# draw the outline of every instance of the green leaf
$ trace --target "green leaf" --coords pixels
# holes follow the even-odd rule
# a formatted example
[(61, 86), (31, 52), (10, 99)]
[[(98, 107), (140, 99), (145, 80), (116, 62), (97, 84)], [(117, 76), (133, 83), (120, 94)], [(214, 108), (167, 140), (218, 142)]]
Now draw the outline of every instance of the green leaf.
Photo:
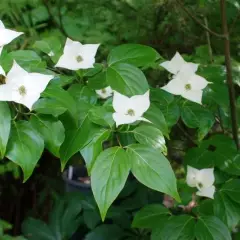
[(137, 228), (156, 228), (160, 226), (162, 225), (160, 224), (166, 221), (167, 221), (167, 215), (168, 217), (170, 213), (168, 209), (159, 204), (150, 204), (152, 205), (148, 205), (136, 213), (133, 220), (132, 227)]
[(216, 193), (214, 197), (214, 215), (224, 222), (229, 228), (232, 228), (236, 226), (240, 220), (240, 205), (238, 205), (229, 198), (223, 191), (220, 191)]
[(4, 102), (0, 102), (0, 159), (4, 159), (3, 158), (5, 155), (6, 150), (10, 133), (11, 125), (11, 115), (10, 110), (8, 104)]
[(94, 123), (103, 126), (112, 128), (115, 123), (112, 116), (113, 113), (107, 110), (107, 108), (103, 106), (93, 106), (89, 111), (89, 119)]
[(76, 153), (82, 149), (89, 144), (96, 134), (98, 134), (100, 128), (96, 125), (94, 125), (89, 119), (87, 114), (84, 119), (82, 121), (77, 127), (70, 123), (68, 118), (65, 119), (65, 121), (62, 121), (64, 125), (65, 129), (65, 139), (62, 145), (61, 144), (60, 153), (61, 165), (62, 171), (70, 158), (71, 157)]
[(32, 115), (30, 119), (30, 121), (32, 125), (38, 132), (44, 140), (46, 148), (54, 155), (59, 158), (59, 151), (60, 147), (64, 140), (65, 136), (65, 130), (63, 125), (60, 121), (53, 117), (44, 115)]
[(240, 204), (240, 187), (239, 189), (240, 183), (240, 179), (233, 179), (233, 180), (226, 182), (221, 189), (221, 191), (222, 191), (228, 195), (232, 200), (239, 204)]
[[(152, 126), (152, 124), (154, 125), (167, 137), (169, 137), (168, 132), (168, 127), (164, 116), (160, 109), (155, 104), (151, 104), (150, 108), (145, 112), (144, 117), (150, 121)], [(145, 122), (144, 124), (146, 124)]]
[(231, 236), (229, 231), (226, 225), (220, 220), (216, 217), (212, 216), (204, 216), (206, 217), (202, 217), (198, 218), (198, 221), (195, 227), (195, 235), (197, 240), (231, 240)]
[(32, 128), (32, 126), (29, 122), (25, 121), (19, 121), (12, 126), (11, 136), (10, 137), (6, 155), (9, 159), (21, 167), (23, 171), (24, 175), (24, 183), (30, 177), (38, 161), (39, 160), (44, 149), (44, 142), (43, 140), (36, 130)]
[(91, 104), (95, 104), (97, 101), (97, 97), (96, 92), (89, 88), (89, 87), (79, 84), (73, 84), (68, 90), (68, 91), (73, 97), (77, 102), (82, 101), (82, 100), (86, 102)]
[(152, 48), (151, 47), (138, 44), (124, 44), (114, 48), (110, 53), (107, 61), (109, 65), (115, 64), (118, 63), (128, 63), (136, 66), (137, 67), (143, 66), (155, 61), (157, 57), (158, 53)]
[(130, 160), (131, 158), (132, 168), (132, 172), (137, 179), (142, 183), (148, 187), (155, 190), (168, 194), (174, 198), (178, 201), (181, 201), (177, 191), (176, 179), (174, 173), (168, 160), (163, 156), (159, 150), (150, 147), (145, 145), (139, 144), (133, 144), (128, 146), (127, 147), (127, 153)]
[(118, 226), (113, 224), (102, 224), (96, 228), (91, 232), (86, 235), (85, 240), (118, 240), (122, 239), (124, 231)]
[(77, 118), (77, 112), (76, 103), (73, 98), (68, 92), (61, 88), (56, 86), (49, 86), (42, 94), (43, 97), (52, 99), (58, 103), (58, 105), (59, 105), (68, 110), (72, 117), (76, 120)]
[(194, 228), (195, 222), (193, 217), (185, 215), (180, 215), (182, 216), (175, 216), (171, 217), (168, 221), (165, 222), (163, 229), (158, 229), (152, 233), (154, 234), (151, 239), (154, 240), (160, 239), (165, 240), (165, 239), (172, 240), (193, 240), (194, 238)]
[(111, 131), (107, 129), (100, 129), (99, 131), (88, 145), (83, 148), (80, 152), (84, 159), (89, 173), (90, 174), (95, 161), (97, 157), (103, 149), (103, 142), (107, 140), (109, 138)]
[(114, 64), (114, 65), (107, 68), (106, 76), (108, 84), (110, 85), (113, 90), (115, 90), (120, 93), (127, 96), (140, 95), (145, 93), (149, 88), (148, 83), (145, 76), (142, 71), (135, 67), (129, 64), (123, 63), (117, 63), (119, 64)]
[(97, 90), (102, 89), (108, 86), (108, 84), (106, 80), (106, 71), (103, 71), (90, 78), (88, 78), (88, 82), (87, 83), (89, 88)]
[(97, 225), (101, 222), (101, 218), (98, 212), (99, 211), (93, 210), (85, 210), (83, 214), (84, 222), (88, 228), (92, 230), (96, 228)]
[(100, 210), (102, 220), (104, 220), (108, 209), (123, 188), (127, 179), (131, 167), (130, 162), (126, 153), (122, 148), (118, 147), (112, 147), (102, 152), (97, 158), (93, 166), (91, 173), (91, 180), (92, 190), (96, 201)]
[(181, 117), (184, 123), (190, 128), (199, 128), (198, 137), (198, 141), (202, 140), (211, 128), (213, 125), (215, 121), (214, 116), (208, 109), (206, 109), (200, 105), (195, 103), (188, 102), (184, 104), (183, 105), (181, 109)]
[(55, 117), (57, 117), (62, 114), (66, 111), (67, 111), (67, 107), (63, 106), (64, 105), (60, 102), (54, 99), (44, 98), (40, 99), (33, 105), (33, 110), (37, 112), (37, 113), (44, 114), (52, 115)]
[(53, 233), (52, 232), (46, 224), (40, 220), (35, 219), (31, 218), (27, 218), (23, 223), (22, 228), (23, 233), (29, 238), (27, 239), (42, 240), (56, 240)]
[(157, 128), (153, 126), (143, 125), (138, 127), (133, 130), (134, 136), (139, 143), (151, 146), (152, 147), (158, 149), (166, 155), (167, 153), (167, 148), (165, 144), (165, 140), (163, 135), (161, 131)]

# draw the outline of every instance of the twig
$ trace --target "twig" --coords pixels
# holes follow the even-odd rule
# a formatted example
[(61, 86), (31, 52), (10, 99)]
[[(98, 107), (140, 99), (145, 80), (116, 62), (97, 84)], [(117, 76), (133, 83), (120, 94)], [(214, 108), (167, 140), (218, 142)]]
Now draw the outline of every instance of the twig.
[(232, 69), (231, 62), (230, 47), (229, 34), (228, 29), (226, 11), (226, 5), (225, 0), (220, 0), (220, 6), (221, 12), (222, 24), (223, 34), (228, 37), (226, 37), (224, 42), (225, 52), (225, 61), (227, 73), (227, 82), (229, 94), (231, 115), (232, 127), (233, 136), (237, 147), (238, 150), (239, 148), (238, 129), (237, 115), (237, 111), (235, 97), (235, 91), (232, 76)]
[(226, 38), (226, 36), (215, 32), (206, 26), (197, 18), (186, 8), (185, 7), (181, 1), (177, 0), (176, 1), (181, 7), (190, 18), (191, 18), (204, 29), (213, 35), (220, 38)]
[(118, 143), (121, 148), (122, 146), (122, 145), (118, 136), (117, 134), (116, 137)]
[[(206, 35), (208, 47), (208, 51), (211, 64), (213, 61), (213, 55), (212, 50), (210, 37), (210, 33), (207, 31), (206, 30)], [(206, 16), (205, 15), (204, 20), (205, 25), (208, 29), (208, 20)]]

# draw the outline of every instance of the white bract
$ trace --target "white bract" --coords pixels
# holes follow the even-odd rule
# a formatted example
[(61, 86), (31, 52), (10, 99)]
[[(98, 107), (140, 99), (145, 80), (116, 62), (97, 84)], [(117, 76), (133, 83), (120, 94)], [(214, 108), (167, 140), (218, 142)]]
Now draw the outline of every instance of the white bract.
[(111, 96), (112, 96), (113, 92), (113, 91), (110, 86), (107, 87), (102, 89), (96, 90), (96, 92), (100, 98), (105, 99)]
[(0, 19), (0, 56), (2, 51), (2, 50), (4, 46), (5, 45), (6, 45), (12, 41), (19, 36), (23, 34), (22, 32), (18, 32), (8, 29), (6, 29), (2, 21)]
[(54, 76), (52, 75), (47, 75), (36, 73), (29, 73), (22, 68), (14, 61), (13, 65), (11, 69), (7, 75), (5, 79), (5, 84), (0, 85), (0, 101), (11, 101), (22, 104), (31, 110), (34, 103), (40, 98), (40, 94), (44, 91), (49, 82)]
[(163, 67), (173, 74), (174, 74), (173, 78), (168, 84), (161, 88), (164, 90), (175, 95), (180, 95), (185, 98), (189, 100), (197, 103), (202, 104), (202, 100), (203, 90), (209, 83), (206, 79), (194, 73), (197, 71), (198, 65), (199, 64), (189, 63), (184, 61), (184, 60), (179, 53), (176, 53), (176, 54), (171, 61), (168, 61), (161, 64)]
[(186, 179), (187, 183), (190, 187), (197, 187), (198, 191), (196, 194), (196, 195), (211, 198), (213, 199), (214, 197), (215, 188), (213, 185), (215, 180), (214, 173), (214, 169), (212, 168), (203, 169), (199, 170), (190, 166), (187, 166), (187, 175)]
[(150, 121), (142, 117), (145, 111), (146, 112), (150, 106), (149, 91), (142, 95), (137, 95), (130, 97), (128, 97), (119, 93), (115, 91), (114, 90), (113, 99), (113, 107), (115, 111), (115, 113), (113, 113), (113, 118), (116, 123), (116, 127), (117, 126), (124, 124), (129, 124), (139, 120), (140, 122), (141, 120), (149, 122)]
[(56, 65), (56, 67), (67, 68), (65, 69), (74, 70), (93, 68), (93, 64), (95, 63), (95, 56), (98, 48), (100, 44), (80, 44), (82, 43), (75, 41), (70, 40), (72, 39), (67, 38), (63, 54), (60, 58)]
[(193, 73), (195, 73), (196, 72), (198, 68), (198, 64), (195, 64), (190, 62), (186, 62), (178, 52), (176, 52), (176, 53), (172, 59), (170, 60), (172, 61), (167, 61), (160, 64), (160, 66), (161, 66), (171, 73), (175, 75), (183, 68), (181, 67), (188, 66), (190, 68)]

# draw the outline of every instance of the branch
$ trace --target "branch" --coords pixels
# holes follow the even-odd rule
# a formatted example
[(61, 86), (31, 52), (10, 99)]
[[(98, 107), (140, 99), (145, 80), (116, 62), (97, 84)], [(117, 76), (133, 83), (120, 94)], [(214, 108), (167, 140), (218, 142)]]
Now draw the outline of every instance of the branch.
[[(213, 56), (211, 44), (210, 34), (207, 30), (206, 32), (206, 37), (208, 46), (209, 58), (211, 63), (213, 63)], [(206, 27), (208, 27), (208, 20), (206, 16), (205, 15), (204, 20)]]
[(227, 73), (227, 82), (229, 94), (230, 102), (231, 117), (233, 137), (234, 139), (238, 150), (239, 148), (238, 129), (237, 111), (235, 97), (235, 92), (232, 75), (232, 69), (231, 62), (230, 47), (229, 34), (228, 29), (226, 11), (226, 7), (225, 0), (220, 0), (220, 7), (221, 11), (222, 25), (223, 33), (226, 37), (224, 41), (225, 55), (225, 61)]
[(215, 36), (221, 38), (226, 38), (226, 35), (222, 34), (224, 35), (215, 32), (209, 28), (205, 25), (197, 18), (180, 2), (182, 1), (177, 0), (176, 1), (186, 14), (191, 18), (200, 26), (205, 30)]

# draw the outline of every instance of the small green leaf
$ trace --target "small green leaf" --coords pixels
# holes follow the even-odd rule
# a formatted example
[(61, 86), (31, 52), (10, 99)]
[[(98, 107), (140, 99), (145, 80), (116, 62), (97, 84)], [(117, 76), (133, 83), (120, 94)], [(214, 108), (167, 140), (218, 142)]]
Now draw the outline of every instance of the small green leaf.
[(107, 140), (109, 137), (111, 132), (107, 129), (100, 129), (99, 131), (89, 144), (83, 148), (80, 152), (84, 159), (89, 173), (90, 174), (95, 161), (97, 157), (103, 150), (103, 142)]
[(111, 51), (108, 57), (108, 64), (111, 65), (118, 63), (128, 63), (136, 66), (137, 67), (143, 66), (149, 64), (150, 62), (154, 62), (159, 54), (152, 48), (151, 47), (138, 44), (125, 44), (118, 46)]
[(119, 63), (111, 66), (107, 68), (106, 76), (108, 84), (110, 85), (113, 90), (115, 90), (120, 93), (127, 96), (140, 95), (146, 93), (149, 88), (148, 83), (145, 76), (142, 71), (135, 67), (129, 64), (123, 63)]
[(213, 216), (204, 216), (206, 217), (202, 217), (198, 218), (198, 221), (195, 227), (195, 235), (197, 240), (211, 240), (209, 239), (216, 240), (231, 240), (231, 236), (229, 231), (226, 225), (220, 220), (217, 217)]
[(181, 201), (177, 191), (176, 179), (173, 171), (169, 162), (162, 154), (159, 150), (150, 147), (146, 145), (138, 144), (133, 144), (128, 146), (127, 147), (127, 153), (130, 160), (131, 158), (132, 168), (132, 172), (137, 179), (142, 183), (148, 187), (161, 192), (168, 194), (174, 198), (178, 201)]
[(8, 158), (22, 168), (24, 175), (24, 183), (30, 177), (38, 161), (39, 160), (44, 149), (44, 141), (38, 133), (32, 126), (29, 122), (25, 121), (21, 121), (16, 123), (12, 126), (12, 129), (6, 154), (7, 158)]
[(92, 169), (91, 174), (91, 181), (92, 189), (94, 196), (99, 208), (101, 214), (102, 220), (104, 220), (108, 209), (123, 188), (127, 179), (131, 167), (130, 162), (126, 153), (122, 148), (118, 147), (112, 147), (100, 153), (95, 162)]
[(162, 239), (163, 240), (167, 239), (170, 240), (193, 240), (194, 238), (194, 230), (195, 222), (193, 217), (185, 215), (180, 215), (182, 216), (175, 216), (171, 217), (168, 221), (166, 221), (162, 229), (161, 228), (155, 232), (154, 233), (154, 238), (152, 235), (152, 240)]
[(77, 127), (72, 124), (71, 123), (67, 117), (64, 122), (62, 121), (64, 125), (65, 129), (65, 139), (62, 145), (61, 144), (60, 153), (61, 165), (62, 171), (70, 158), (71, 157), (76, 153), (82, 149), (89, 144), (96, 134), (98, 134), (100, 128), (89, 120), (88, 115), (86, 115), (84, 119), (82, 121)]
[(53, 117), (44, 115), (32, 115), (30, 121), (33, 126), (38, 132), (42, 137), (44, 140), (46, 148), (54, 155), (59, 158), (59, 151), (60, 147), (64, 140), (65, 136), (65, 130), (63, 125), (60, 121)]
[(170, 213), (168, 209), (159, 204), (150, 204), (152, 205), (148, 205), (136, 213), (133, 220), (132, 227), (137, 228), (156, 228), (161, 225), (159, 224), (166, 221), (167, 221), (167, 217), (168, 217)]
[(221, 191), (222, 191), (228, 195), (232, 200), (239, 204), (240, 204), (240, 179), (233, 179), (233, 180), (226, 182), (221, 189)]
[(153, 104), (152, 103), (150, 107), (144, 115), (144, 117), (150, 121), (151, 123), (152, 124), (156, 126), (166, 137), (169, 137), (168, 132), (168, 127), (164, 116), (160, 109), (160, 108), (157, 107), (157, 105)]
[(151, 146), (152, 147), (158, 149), (166, 155), (167, 153), (167, 149), (165, 144), (165, 140), (163, 135), (161, 131), (157, 128), (153, 126), (143, 125), (138, 127), (133, 130), (134, 136), (139, 143)]
[(224, 222), (229, 228), (232, 228), (236, 226), (240, 220), (240, 205), (237, 204), (228, 197), (223, 191), (220, 191), (216, 193), (214, 197), (214, 215)]
[(10, 110), (8, 104), (4, 102), (0, 102), (0, 159), (4, 159), (3, 158), (5, 155), (6, 150), (10, 133), (11, 127), (11, 115)]
[(90, 78), (88, 78), (88, 82), (87, 83), (89, 88), (97, 90), (102, 89), (108, 86), (108, 84), (106, 80), (106, 71), (103, 71), (99, 73)]
[(112, 128), (112, 127), (115, 123), (112, 116), (113, 113), (107, 110), (107, 108), (103, 106), (93, 106), (89, 111), (89, 119), (94, 123), (103, 126)]

